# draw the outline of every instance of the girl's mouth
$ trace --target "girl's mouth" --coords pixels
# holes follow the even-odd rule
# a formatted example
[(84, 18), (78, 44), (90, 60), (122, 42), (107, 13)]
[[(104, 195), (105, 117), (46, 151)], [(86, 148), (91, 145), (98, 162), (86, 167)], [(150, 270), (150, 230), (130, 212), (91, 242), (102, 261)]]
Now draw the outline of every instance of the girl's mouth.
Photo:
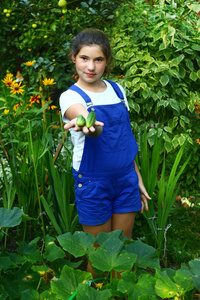
[(92, 73), (86, 73), (86, 76), (90, 77), (94, 77), (96, 75)]

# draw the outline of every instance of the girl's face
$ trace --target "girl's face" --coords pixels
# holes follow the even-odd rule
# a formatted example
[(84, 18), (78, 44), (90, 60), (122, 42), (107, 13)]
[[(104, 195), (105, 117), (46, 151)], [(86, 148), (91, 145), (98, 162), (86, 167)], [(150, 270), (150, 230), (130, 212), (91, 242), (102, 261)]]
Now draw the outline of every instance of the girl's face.
[(89, 86), (93, 86), (98, 87), (100, 84), (102, 75), (104, 74), (105, 68), (107, 64), (107, 61), (105, 56), (100, 46), (98, 45), (93, 45), (89, 46), (85, 45), (80, 50), (76, 56), (72, 55), (73, 62), (75, 63), (77, 72), (79, 76), (79, 78), (78, 82), (83, 88)]

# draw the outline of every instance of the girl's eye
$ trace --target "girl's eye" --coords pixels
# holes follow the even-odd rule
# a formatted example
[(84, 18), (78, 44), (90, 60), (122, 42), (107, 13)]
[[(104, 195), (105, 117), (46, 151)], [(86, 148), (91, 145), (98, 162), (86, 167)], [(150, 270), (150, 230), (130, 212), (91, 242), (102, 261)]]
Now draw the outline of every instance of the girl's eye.
[(99, 58), (98, 57), (97, 62), (102, 62), (102, 60), (103, 59)]

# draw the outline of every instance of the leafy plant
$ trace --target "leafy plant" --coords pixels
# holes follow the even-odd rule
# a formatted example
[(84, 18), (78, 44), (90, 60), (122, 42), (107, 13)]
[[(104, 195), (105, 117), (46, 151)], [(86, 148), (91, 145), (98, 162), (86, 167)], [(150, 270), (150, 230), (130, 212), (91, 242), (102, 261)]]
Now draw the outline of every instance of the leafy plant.
[[(24, 242), (20, 244), (16, 253), (0, 252), (0, 273), (1, 285), (0, 289), (1, 295), (5, 300), (11, 298), (15, 299), (19, 298), (32, 297), (36, 299), (111, 299), (115, 296), (123, 298), (127, 295), (129, 299), (157, 299), (157, 297), (164, 299), (185, 298), (192, 299), (193, 295), (200, 291), (199, 280), (200, 275), (199, 271), (200, 263), (198, 259), (191, 260), (187, 266), (181, 266), (180, 270), (166, 269), (161, 269), (156, 249), (139, 241), (127, 240), (120, 229), (110, 233), (100, 233), (95, 239), (93, 235), (82, 232), (68, 233), (63, 234), (57, 237), (60, 245), (57, 245), (55, 238), (46, 236), (41, 248), (38, 248), (39, 238), (35, 239), (28, 244)], [(102, 274), (103, 269), (106, 274), (111, 274), (112, 270), (123, 270), (119, 279), (108, 276), (93, 279), (91, 274), (82, 270), (76, 268), (80, 267), (81, 260), (77, 261), (78, 258), (82, 259), (84, 255), (90, 261), (94, 260), (93, 267), (98, 266), (95, 270)], [(93, 245), (95, 241), (99, 244), (98, 250)], [(72, 261), (64, 259), (65, 255), (70, 256)], [(76, 258), (76, 262), (73, 262), (73, 254)]]

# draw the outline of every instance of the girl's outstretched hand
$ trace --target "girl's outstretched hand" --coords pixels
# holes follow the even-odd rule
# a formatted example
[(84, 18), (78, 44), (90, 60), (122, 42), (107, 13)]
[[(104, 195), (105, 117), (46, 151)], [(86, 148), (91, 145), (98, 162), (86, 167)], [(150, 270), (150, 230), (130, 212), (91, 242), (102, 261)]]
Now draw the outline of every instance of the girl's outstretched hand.
[(99, 135), (100, 135), (102, 131), (102, 127), (100, 130), (100, 128), (98, 129), (98, 127), (100, 127), (104, 126), (104, 123), (96, 120), (93, 125), (89, 128), (85, 127), (87, 126), (79, 127), (76, 123), (77, 118), (75, 118), (73, 119), (68, 123), (64, 125), (64, 129), (67, 130), (71, 128), (74, 128), (74, 131), (83, 131), (83, 133), (87, 135), (87, 134), (94, 133), (98, 130), (98, 131), (101, 131)]
[(142, 206), (141, 210), (140, 211), (142, 214), (145, 207), (146, 212), (147, 210), (148, 212), (148, 204), (147, 199), (150, 200), (151, 200), (151, 198), (148, 194), (143, 184), (140, 185), (139, 183), (140, 198)]

